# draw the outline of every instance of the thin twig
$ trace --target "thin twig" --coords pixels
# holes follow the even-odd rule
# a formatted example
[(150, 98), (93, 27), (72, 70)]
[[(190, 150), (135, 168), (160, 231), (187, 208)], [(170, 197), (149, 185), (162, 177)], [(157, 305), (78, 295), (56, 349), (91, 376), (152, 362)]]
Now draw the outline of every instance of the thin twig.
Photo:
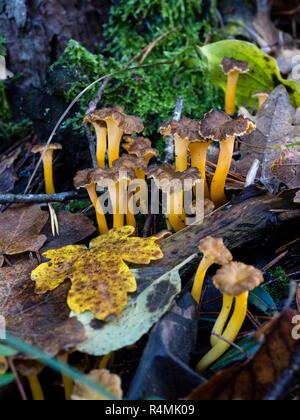
[(28, 401), (24, 388), (21, 382), (16, 369), (14, 365), (13, 360), (10, 356), (8, 359), (8, 361), (9, 365), (12, 372), (15, 376), (15, 380), (19, 391), (22, 399), (24, 401)]
[(26, 203), (39, 203), (64, 202), (69, 200), (78, 199), (84, 199), (88, 198), (88, 195), (84, 193), (76, 191), (69, 191), (71, 192), (66, 192), (54, 194), (26, 194), (28, 195), (22, 194), (16, 194), (18, 195), (10, 194), (6, 194), (0, 195), (0, 204)]
[(250, 358), (250, 355), (239, 346), (231, 341), (225, 338), (214, 332), (211, 333), (211, 334), (221, 340), (225, 342), (236, 349), (241, 353), (248, 359)]

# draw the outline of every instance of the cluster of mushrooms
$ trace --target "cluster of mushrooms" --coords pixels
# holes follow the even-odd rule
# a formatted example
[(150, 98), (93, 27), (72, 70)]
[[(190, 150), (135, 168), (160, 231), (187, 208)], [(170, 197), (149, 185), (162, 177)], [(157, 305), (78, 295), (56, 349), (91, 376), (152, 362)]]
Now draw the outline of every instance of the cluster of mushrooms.
[[(109, 231), (108, 221), (97, 193), (98, 186), (107, 190), (113, 206), (113, 227), (121, 227), (125, 224), (137, 227), (133, 207), (129, 204), (134, 192), (128, 188), (132, 180), (153, 179), (161, 190), (170, 195), (168, 210), (168, 223), (175, 233), (185, 228), (187, 215), (185, 211), (183, 189), (163, 189), (174, 180), (180, 181), (183, 185), (185, 180), (189, 180), (191, 192), (195, 194), (195, 187), (201, 182), (204, 186), (205, 208), (210, 212), (226, 203), (227, 199), (225, 188), (237, 137), (247, 135), (256, 129), (254, 122), (243, 115), (235, 117), (237, 84), (240, 75), (249, 71), (249, 63), (225, 57), (220, 65), (228, 78), (225, 104), (226, 112), (213, 110), (206, 114), (202, 120), (193, 120), (186, 118), (176, 121), (163, 122), (160, 132), (166, 138), (173, 137), (175, 148), (175, 165), (167, 164), (149, 166), (151, 159), (158, 156), (158, 151), (153, 148), (149, 139), (138, 135), (143, 131), (144, 125), (140, 118), (126, 115), (123, 107), (118, 106), (97, 110), (87, 115), (83, 123), (93, 125), (96, 134), (97, 144), (96, 154), (98, 167), (79, 171), (74, 178), (75, 189), (85, 188), (95, 209), (100, 235)], [(204, 255), (196, 275), (192, 293), (195, 300), (200, 302), (204, 279), (208, 269), (215, 263), (222, 266), (213, 279), (213, 283), (223, 294), (224, 300), (222, 310), (213, 330), (215, 334), (224, 336), (225, 342), (213, 334), (211, 338), (212, 349), (198, 364), (197, 371), (203, 372), (230, 347), (230, 342), (234, 341), (241, 328), (246, 316), (248, 293), (264, 281), (262, 273), (253, 267), (240, 263), (234, 262), (231, 253), (224, 245), (222, 239), (214, 239), (209, 237), (201, 241), (199, 249)], [(54, 194), (52, 161), (54, 150), (62, 149), (60, 144), (52, 144), (44, 154), (45, 145), (34, 147), (33, 152), (43, 154), (46, 194)], [(208, 149), (213, 142), (220, 142), (220, 153), (214, 176), (210, 184), (206, 177), (206, 162)], [(262, 92), (257, 92), (256, 97), (259, 101), (259, 106), (263, 105), (268, 95)], [(235, 308), (231, 318), (229, 318), (235, 298)], [(120, 155), (121, 145), (126, 153)]]

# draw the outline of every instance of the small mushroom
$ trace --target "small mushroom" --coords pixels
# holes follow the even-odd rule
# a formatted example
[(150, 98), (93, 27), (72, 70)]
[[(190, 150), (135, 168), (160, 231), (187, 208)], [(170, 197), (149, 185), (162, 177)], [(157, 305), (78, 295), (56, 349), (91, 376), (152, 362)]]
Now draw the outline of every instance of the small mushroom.
[[(47, 149), (47, 150), (43, 158), (44, 176), (45, 184), (45, 188), (46, 194), (55, 194), (55, 189), (53, 179), (53, 156), (54, 150), (62, 150), (62, 145), (57, 143), (51, 143)], [(42, 155), (47, 145), (46, 144), (42, 144), (33, 147), (32, 150), (33, 153), (39, 153)]]
[(202, 138), (198, 133), (198, 136), (190, 139), (190, 143), (189, 147), (191, 154), (191, 167), (196, 167), (200, 170), (202, 177), (204, 181), (204, 192), (205, 198), (210, 198), (210, 193), (208, 185), (206, 178), (206, 167), (207, 153), (208, 149), (212, 142), (211, 140)]
[(208, 270), (211, 266), (215, 264), (222, 265), (226, 264), (233, 259), (232, 255), (228, 249), (224, 245), (223, 239), (219, 238), (207, 237), (200, 241), (199, 249), (203, 256), (202, 260), (198, 268), (194, 281), (193, 287), (191, 292), (194, 299), (199, 303), (201, 296), (204, 282), (206, 274)]
[(44, 370), (44, 366), (40, 363), (36, 361), (32, 360), (15, 360), (16, 369), (21, 375), (27, 378), (30, 388), (33, 400), (36, 401), (44, 401), (45, 399), (44, 395), (39, 379), (38, 375)]
[(169, 121), (164, 123), (160, 129), (161, 134), (165, 137), (174, 137), (175, 147), (175, 152), (176, 172), (184, 172), (188, 167), (188, 150), (191, 139), (199, 138), (199, 122), (197, 121), (186, 118), (179, 121)]
[(233, 120), (229, 115), (221, 111), (211, 110), (200, 123), (200, 133), (205, 139), (220, 142), (220, 154), (215, 174), (211, 186), (211, 200), (215, 203), (216, 207), (220, 207), (221, 205), (225, 204), (227, 200), (225, 192), (225, 185), (230, 168), (234, 149), (234, 145), (236, 137), (251, 133), (256, 127), (252, 121), (240, 115), (238, 118)]
[(165, 193), (167, 193), (169, 197), (168, 204), (168, 220), (176, 233), (186, 227), (186, 215), (184, 209), (184, 181), (190, 180), (193, 188), (201, 179), (201, 172), (196, 168), (190, 168), (183, 172), (179, 172), (175, 170), (175, 167), (169, 164), (165, 164), (160, 166), (153, 166), (148, 168), (147, 175), (149, 178), (153, 178), (158, 187)]
[[(103, 188), (108, 188), (110, 197), (112, 203), (113, 209), (113, 227), (115, 228), (124, 227), (124, 215), (127, 210), (125, 207), (125, 191), (127, 191), (128, 182), (135, 179), (135, 174), (133, 170), (128, 168), (117, 165), (119, 167), (107, 168), (98, 168), (93, 171), (91, 177), (94, 183)], [(126, 187), (125, 189), (123, 183), (126, 183)], [(110, 180), (109, 184), (106, 183)]]
[[(247, 313), (249, 291), (253, 290), (261, 284), (262, 284), (264, 280), (262, 272), (254, 267), (238, 262), (231, 262), (231, 263), (224, 265), (216, 274), (213, 278), (214, 286), (221, 291), (224, 296), (224, 303), (226, 300), (230, 301), (230, 298), (235, 298), (235, 306), (233, 314), (222, 336), (226, 341), (217, 338), (216, 345), (204, 356), (197, 366), (197, 372), (202, 373), (212, 364), (217, 360), (230, 348), (230, 344), (227, 342), (234, 342), (245, 320)], [(227, 309), (223, 306), (223, 311), (226, 313), (221, 313), (219, 318), (223, 320), (222, 322), (224, 327), (227, 320), (225, 318), (228, 313)]]
[(103, 210), (101, 211), (98, 197), (96, 191), (95, 183), (93, 179), (93, 176), (95, 169), (87, 169), (77, 172), (77, 173), (74, 179), (74, 185), (76, 189), (86, 188), (96, 213), (97, 221), (98, 226), (100, 234), (104, 234), (108, 232), (108, 228), (105, 216)]
[(269, 92), (257, 91), (253, 96), (253, 98), (257, 98), (259, 102), (259, 108), (261, 108), (267, 100), (269, 97), (270, 93)]
[(98, 111), (96, 111), (89, 114), (85, 117), (84, 122), (85, 124), (91, 123), (93, 126), (95, 130), (97, 139), (97, 146), (96, 151), (97, 165), (100, 167), (105, 168), (105, 161), (107, 146), (107, 125), (98, 115)]
[(112, 108), (107, 108), (95, 111), (90, 118), (96, 118), (97, 115), (97, 121), (102, 121), (106, 123), (108, 132), (108, 148), (109, 166), (112, 167), (112, 163), (119, 158), (120, 146), (121, 140), (124, 133), (129, 134), (133, 134), (142, 132), (144, 128), (143, 124), (140, 118), (132, 116), (129, 116), (124, 113), (124, 107), (116, 106)]
[(225, 57), (221, 63), (221, 67), (223, 71), (228, 77), (226, 93), (226, 99), (225, 103), (226, 113), (230, 115), (234, 115), (236, 106), (236, 90), (238, 81), (240, 74), (246, 74), (249, 70), (249, 66), (248, 62), (244, 61), (239, 61), (233, 58)]
[[(121, 384), (121, 380), (119, 376), (111, 373), (105, 369), (98, 370), (92, 370), (87, 376), (90, 380), (100, 385), (117, 398), (115, 399), (121, 399), (123, 395)], [(77, 401), (86, 401), (105, 400), (106, 398), (101, 394), (84, 385), (78, 381), (75, 385), (74, 390), (72, 396), (72, 400)]]
[[(148, 138), (140, 137), (125, 137), (123, 147), (130, 155), (134, 155), (140, 158), (144, 158), (147, 166), (148, 166), (150, 161), (153, 157), (157, 157), (159, 153), (158, 150), (151, 147), (151, 142)], [(138, 179), (145, 179), (145, 171), (143, 170), (137, 169), (136, 172)]]

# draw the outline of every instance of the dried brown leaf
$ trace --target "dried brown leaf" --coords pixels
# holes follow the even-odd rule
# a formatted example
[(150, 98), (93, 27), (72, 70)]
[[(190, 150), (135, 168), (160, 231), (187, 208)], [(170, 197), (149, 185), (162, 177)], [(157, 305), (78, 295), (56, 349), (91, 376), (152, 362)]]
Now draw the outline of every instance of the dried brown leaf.
[(285, 184), (288, 188), (292, 189), (300, 187), (300, 146), (291, 147), (283, 149), (280, 155), (273, 163), (271, 167), (271, 171), (274, 176), (281, 182)]
[(294, 327), (292, 320), (296, 314), (293, 310), (286, 310), (263, 328), (258, 334), (259, 338), (263, 340), (262, 345), (253, 358), (244, 364), (227, 369), (215, 375), (206, 383), (195, 389), (187, 398), (187, 400), (262, 400), (274, 386), (285, 370), (289, 365), (291, 359), (299, 342), (292, 337), (292, 331)]
[(72, 348), (85, 340), (86, 336), (85, 330), (81, 323), (75, 318), (69, 318), (70, 311), (66, 302), (70, 284), (66, 283), (55, 290), (44, 295), (36, 295), (34, 291), (35, 287), (35, 283), (31, 280), (31, 272), (35, 269), (37, 265), (34, 261), (28, 260), (19, 263), (12, 267), (0, 268), (0, 315), (4, 317), (6, 324), (7, 333), (12, 334), (29, 344), (37, 347), (55, 356), (60, 350)]
[(4, 255), (11, 255), (20, 254), (28, 251), (37, 252), (43, 246), (47, 239), (45, 235), (40, 235), (40, 232), (49, 218), (48, 213), (41, 210), (39, 205), (18, 205), (5, 211), (4, 213), (0, 215), (0, 267), (2, 267), (4, 260)]

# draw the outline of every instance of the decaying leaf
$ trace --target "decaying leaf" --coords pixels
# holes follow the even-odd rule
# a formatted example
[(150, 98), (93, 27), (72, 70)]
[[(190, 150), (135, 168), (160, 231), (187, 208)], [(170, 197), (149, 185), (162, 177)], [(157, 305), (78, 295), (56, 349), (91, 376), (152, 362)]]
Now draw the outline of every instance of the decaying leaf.
[(284, 148), (280, 155), (273, 163), (271, 167), (271, 171), (274, 176), (281, 182), (285, 184), (288, 188), (292, 189), (300, 187), (300, 146), (294, 146), (296, 147)]
[(83, 215), (78, 214), (74, 214), (67, 211), (59, 210), (56, 212), (58, 221), (60, 233), (59, 236), (53, 237), (50, 222), (47, 223), (42, 231), (42, 233), (46, 235), (48, 239), (45, 245), (41, 248), (40, 253), (43, 253), (49, 250), (54, 249), (60, 248), (68, 245), (72, 245), (77, 243), (88, 237), (94, 233), (96, 229), (91, 219)]
[(0, 266), (1, 268), (4, 262), (4, 255), (11, 255), (20, 254), (29, 251), (37, 253), (47, 240), (47, 236), (39, 234), (48, 219), (48, 213), (41, 210), (39, 205), (18, 205), (5, 211), (4, 213), (0, 215)]
[[(121, 384), (121, 379), (118, 375), (110, 373), (107, 369), (102, 369), (100, 370), (94, 370), (90, 372), (87, 376), (89, 379), (102, 386), (109, 392), (113, 395), (118, 399), (121, 399), (123, 395)], [(77, 382), (74, 387), (73, 393), (71, 399), (76, 401), (81, 400), (81, 401), (106, 400), (104, 396), (79, 382)]]
[(181, 292), (181, 278), (178, 271), (194, 258), (194, 255), (171, 270), (166, 272), (166, 267), (147, 267), (140, 269), (134, 271), (137, 283), (137, 292), (129, 300), (127, 305), (121, 314), (115, 319), (108, 323), (100, 322), (94, 318), (93, 314), (87, 312), (78, 316), (79, 321), (84, 325), (88, 335), (88, 339), (77, 347), (79, 351), (97, 356), (101, 356), (120, 349), (135, 343), (145, 334), (149, 331), (171, 307), (175, 298)]
[(262, 345), (255, 355), (247, 363), (227, 369), (213, 376), (207, 383), (196, 388), (187, 398), (188, 400), (262, 400), (274, 386), (285, 370), (289, 365), (291, 358), (295, 351), (296, 347), (299, 342), (293, 338), (292, 333), (294, 327), (292, 320), (296, 313), (291, 310), (286, 310), (279, 316), (261, 330), (258, 334), (257, 338), (262, 341)]
[(112, 229), (108, 234), (97, 237), (91, 241), (89, 249), (85, 246), (81, 245), (68, 246), (57, 250), (51, 250), (42, 255), (50, 261), (39, 266), (32, 274), (32, 278), (36, 283), (36, 293), (41, 294), (56, 288), (68, 278), (72, 280), (72, 286), (68, 296), (68, 305), (77, 315), (90, 310), (98, 320), (104, 320), (111, 315), (118, 315), (127, 303), (127, 294), (136, 292), (136, 279), (124, 261), (139, 264), (148, 264), (153, 260), (161, 259), (163, 254), (156, 242), (156, 238), (141, 238), (131, 237), (136, 230), (130, 226), (126, 226), (122, 228)]
[(7, 333), (12, 334), (29, 344), (37, 347), (55, 356), (60, 350), (73, 348), (78, 344), (86, 339), (86, 334), (84, 328), (76, 318), (69, 318), (70, 311), (66, 303), (68, 293), (70, 285), (67, 283), (61, 286), (54, 291), (42, 296), (34, 293), (34, 284), (31, 280), (30, 276), (32, 271), (38, 265), (33, 261), (23, 261), (12, 267), (0, 268), (0, 314), (6, 321), (6, 327)]

